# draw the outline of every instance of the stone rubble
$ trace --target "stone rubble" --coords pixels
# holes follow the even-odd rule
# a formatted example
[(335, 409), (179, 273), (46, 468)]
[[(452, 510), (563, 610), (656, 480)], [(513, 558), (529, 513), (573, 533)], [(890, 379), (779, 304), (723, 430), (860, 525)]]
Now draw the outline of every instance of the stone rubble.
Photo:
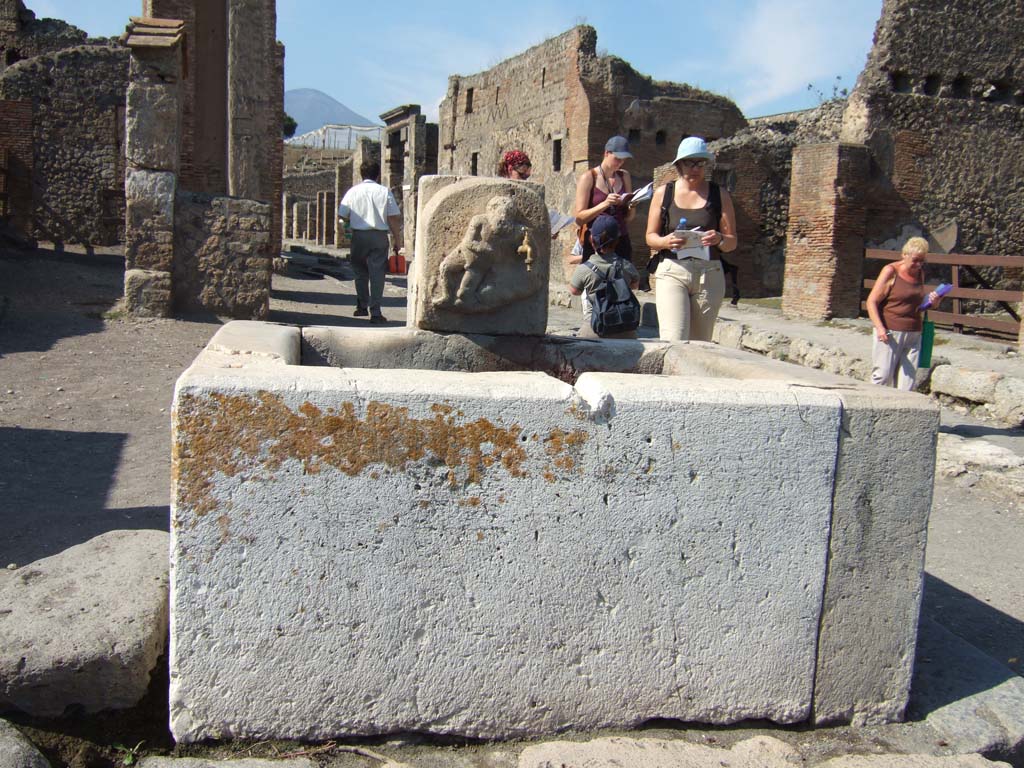
[(151, 673), (164, 650), (168, 618), (168, 533), (141, 529), (137, 531), (113, 531), (17, 570), (0, 588), (0, 711), (14, 709), (39, 717), (59, 717), (67, 713), (123, 709), (137, 704), (147, 692)]
[(4, 720), (0, 720), (0, 768), (51, 768), (50, 764), (28, 739), (23, 736), (15, 727)]

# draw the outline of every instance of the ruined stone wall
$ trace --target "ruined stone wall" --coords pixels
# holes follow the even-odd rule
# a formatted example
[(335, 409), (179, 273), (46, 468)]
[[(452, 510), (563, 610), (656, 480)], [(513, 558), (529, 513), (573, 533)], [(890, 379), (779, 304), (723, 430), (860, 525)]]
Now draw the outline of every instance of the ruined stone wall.
[(122, 46), (79, 46), (19, 62), (0, 74), (0, 100), (31, 101), (33, 113), (32, 220), (25, 233), (43, 239), (107, 245), (122, 241), (124, 218), (124, 130), (129, 54)]
[[(26, 8), (21, 0), (0, 0), (0, 72), (19, 61), (87, 43), (88, 37), (85, 32), (63, 21), (52, 19), (37, 19), (32, 11)], [(96, 43), (110, 43), (106, 40), (97, 40)]]
[(283, 191), (306, 200), (316, 199), (317, 193), (328, 190), (334, 190), (336, 177), (336, 170), (324, 170), (311, 173), (293, 173), (283, 176)]
[[(845, 102), (837, 100), (827, 102), (812, 110), (751, 120), (748, 126), (731, 137), (712, 142), (711, 149), (717, 154), (713, 179), (729, 189), (735, 207), (739, 247), (725, 258), (738, 267), (740, 290), (745, 298), (782, 295), (789, 208), (792, 151), (798, 145), (836, 141), (839, 134)], [(655, 178), (662, 178), (666, 172), (673, 177), (675, 171), (669, 166), (658, 169)]]
[[(588, 112), (580, 102), (584, 102), (575, 65), (581, 50), (592, 53), (597, 34), (591, 27), (577, 27), (500, 63), (487, 71), (464, 77), (456, 76), (449, 78), (448, 92), (440, 107), (441, 171), (467, 175), (474, 173), (481, 176), (497, 176), (498, 163), (506, 151), (516, 149), (526, 152), (534, 165), (532, 178), (548, 187), (548, 205), (567, 211), (571, 208), (574, 163), (587, 163), (585, 140)], [(571, 113), (566, 110), (570, 94), (574, 95), (575, 107)]]
[(175, 261), (173, 273), (175, 308), (179, 310), (201, 310), (234, 317), (265, 318), (268, 314), (272, 254), (271, 205), (255, 201), (180, 191), (175, 201), (174, 240)]
[[(685, 85), (655, 81), (635, 71), (627, 62), (612, 56), (597, 56), (595, 29), (581, 25), (474, 76), (449, 78), (448, 93), (441, 106), (441, 168), (462, 174), (472, 174), (475, 162), (477, 175), (495, 175), (499, 159), (507, 149), (521, 149), (529, 154), (534, 165), (531, 179), (545, 184), (547, 205), (568, 213), (572, 209), (577, 175), (601, 161), (606, 140), (615, 134), (629, 137), (634, 157), (627, 166), (637, 187), (651, 180), (655, 167), (672, 159), (679, 141), (686, 135), (702, 135), (710, 140), (731, 135), (747, 124), (737, 107), (729, 100)], [(645, 217), (642, 209), (630, 226), (635, 261), (646, 263), (647, 250), (644, 244)], [(559, 239), (567, 249), (571, 231)]]
[(869, 246), (902, 236), (908, 224), (927, 236), (940, 229), (959, 233), (953, 251), (1013, 255), (1024, 252), (1024, 139), (1024, 73), (1019, 66), (1024, 54), (1024, 31), (1019, 0), (991, 0), (980, 13), (977, 2), (961, 0), (886, 0), (876, 31), (876, 43), (855, 88), (844, 116), (843, 140), (866, 143), (873, 156), (874, 184), (868, 211), (867, 240)]

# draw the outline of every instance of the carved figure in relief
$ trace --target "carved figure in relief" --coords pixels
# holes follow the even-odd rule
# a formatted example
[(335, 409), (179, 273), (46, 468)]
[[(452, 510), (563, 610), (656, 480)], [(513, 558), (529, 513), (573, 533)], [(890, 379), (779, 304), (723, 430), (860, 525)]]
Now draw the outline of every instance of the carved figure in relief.
[(440, 263), (436, 294), (431, 302), (435, 307), (463, 313), (484, 313), (529, 296), (540, 288), (537, 273), (532, 270), (533, 255), (532, 235), (523, 222), (517, 220), (514, 201), (510, 197), (496, 196), (488, 201), (485, 212), (472, 217), (462, 240)]

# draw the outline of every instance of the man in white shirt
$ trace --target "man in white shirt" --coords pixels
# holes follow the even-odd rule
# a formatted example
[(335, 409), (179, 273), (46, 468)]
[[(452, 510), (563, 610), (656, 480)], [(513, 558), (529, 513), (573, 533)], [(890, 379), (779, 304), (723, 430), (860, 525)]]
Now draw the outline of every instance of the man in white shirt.
[(338, 217), (350, 220), (352, 235), (350, 259), (355, 275), (357, 302), (354, 317), (370, 316), (370, 323), (381, 324), (387, 322), (380, 310), (388, 259), (388, 231), (392, 232), (392, 249), (397, 254), (402, 247), (402, 219), (401, 212), (391, 191), (378, 183), (381, 165), (374, 161), (364, 161), (359, 169), (362, 181), (347, 191), (338, 207)]

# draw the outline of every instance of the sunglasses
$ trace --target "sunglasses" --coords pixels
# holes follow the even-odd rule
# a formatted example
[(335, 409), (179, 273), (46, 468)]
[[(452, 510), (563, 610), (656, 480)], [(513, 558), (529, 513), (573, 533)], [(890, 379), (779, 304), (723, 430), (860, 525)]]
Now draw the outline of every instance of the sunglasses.
[(702, 168), (706, 167), (707, 163), (707, 159), (683, 159), (679, 162), (687, 168), (693, 169), (698, 168)]

